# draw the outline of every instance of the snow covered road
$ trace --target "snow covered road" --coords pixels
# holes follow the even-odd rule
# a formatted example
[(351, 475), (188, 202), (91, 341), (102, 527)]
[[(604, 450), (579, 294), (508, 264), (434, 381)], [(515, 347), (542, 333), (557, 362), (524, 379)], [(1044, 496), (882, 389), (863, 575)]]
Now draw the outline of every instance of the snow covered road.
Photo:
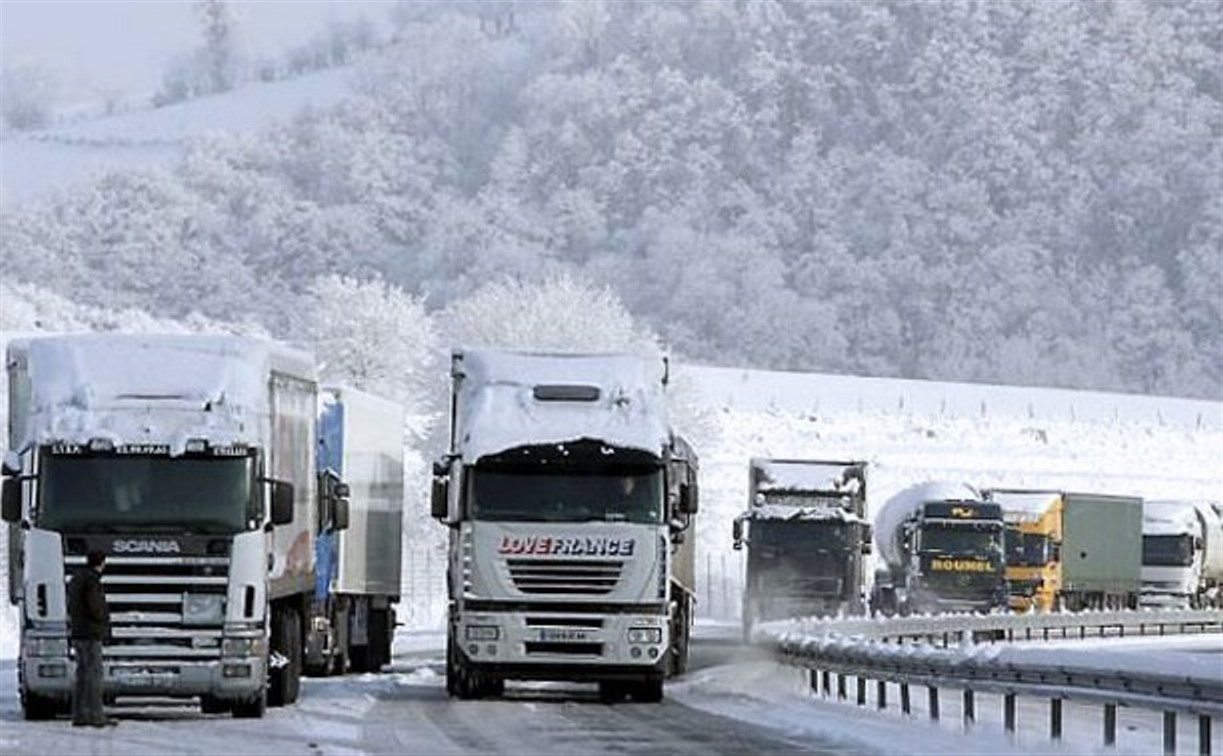
[[(118, 727), (101, 731), (72, 728), (67, 721), (25, 722), (21, 718), (13, 659), (0, 661), (0, 752), (97, 754), (244, 753), (346, 754), (351, 753), (612, 753), (635, 752), (700, 753), (865, 753), (836, 739), (813, 736), (793, 737), (719, 715), (692, 709), (673, 699), (658, 705), (625, 703), (607, 706), (598, 702), (593, 686), (551, 685), (512, 686), (504, 700), (453, 702), (445, 694), (439, 637), (431, 634), (423, 643), (397, 642), (397, 656), (388, 673), (305, 681), (300, 702), (294, 707), (271, 710), (263, 721), (201, 715), (197, 709), (177, 706), (149, 707), (122, 706), (110, 710), (122, 721)], [(731, 652), (724, 643), (698, 643), (696, 666), (722, 665)]]
[[(117, 728), (102, 731), (74, 729), (66, 721), (28, 722), (22, 721), (13, 659), (0, 660), (0, 752), (98, 754), (221, 753), (353, 754), (358, 753), (515, 753), (548, 754), (665, 752), (670, 753), (1093, 753), (1099, 751), (1099, 707), (1066, 705), (1066, 741), (1057, 747), (1047, 739), (1047, 707), (1033, 699), (1020, 700), (1018, 737), (1002, 732), (999, 703), (988, 696), (978, 697), (978, 723), (964, 733), (956, 694), (945, 693), (941, 722), (931, 723), (925, 714), (924, 695), (915, 695), (913, 717), (905, 720), (894, 707), (885, 712), (876, 711), (872, 692), (866, 708), (812, 697), (802, 671), (773, 664), (762, 650), (736, 644), (737, 627), (702, 624), (694, 644), (693, 670), (683, 679), (669, 684), (663, 704), (600, 704), (593, 686), (550, 684), (512, 685), (504, 700), (450, 701), (444, 691), (441, 633), (400, 633), (395, 642), (395, 660), (386, 674), (306, 680), (297, 706), (271, 710), (263, 721), (201, 715), (195, 707), (123, 705), (111, 711), (123, 721)], [(1094, 659), (1117, 663), (1223, 665), (1220, 637), (1214, 635), (1180, 638), (1015, 644), (1013, 654), (1051, 652), (1089, 662)], [(1123, 710), (1120, 715), (1120, 753), (1149, 753), (1160, 749), (1158, 713)], [(1197, 749), (1192, 721), (1182, 721), (1180, 744), (1185, 753)], [(1216, 728), (1214, 751), (1223, 751), (1220, 728)]]

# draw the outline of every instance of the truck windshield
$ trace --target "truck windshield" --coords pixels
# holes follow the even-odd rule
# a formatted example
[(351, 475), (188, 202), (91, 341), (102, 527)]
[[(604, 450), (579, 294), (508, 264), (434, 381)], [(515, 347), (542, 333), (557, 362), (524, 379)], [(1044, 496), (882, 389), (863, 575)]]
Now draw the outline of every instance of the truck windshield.
[(1032, 533), (1024, 533), (1015, 528), (1007, 527), (1005, 540), (1007, 560), (1007, 564), (1011, 566), (1043, 566), (1049, 562), (1052, 557), (1049, 538), (1046, 534)]
[(1192, 542), (1188, 533), (1179, 535), (1151, 535), (1143, 536), (1143, 555), (1142, 564), (1150, 566), (1187, 566), (1192, 564), (1193, 558)]
[(766, 557), (832, 551), (845, 551), (848, 547), (849, 525), (842, 521), (812, 521), (754, 520), (751, 525), (749, 547), (753, 553), (758, 552)]
[(552, 471), (538, 467), (485, 469), (478, 467), (471, 469), (468, 477), (470, 515), (477, 520), (511, 521), (570, 522), (597, 521), (643, 523), (655, 524), (663, 521), (663, 476), (660, 468), (602, 468), (580, 469), (565, 466)]
[(254, 526), (256, 518), (252, 517), (253, 466), (251, 457), (188, 457), (96, 455), (49, 455), (44, 456), (40, 474), (39, 527), (64, 532), (121, 532), (142, 530), (168, 532), (237, 533)]
[(998, 529), (967, 526), (951, 526), (928, 524), (922, 528), (920, 538), (920, 550), (924, 552), (932, 552), (952, 554), (977, 555), (983, 556), (1000, 548)]

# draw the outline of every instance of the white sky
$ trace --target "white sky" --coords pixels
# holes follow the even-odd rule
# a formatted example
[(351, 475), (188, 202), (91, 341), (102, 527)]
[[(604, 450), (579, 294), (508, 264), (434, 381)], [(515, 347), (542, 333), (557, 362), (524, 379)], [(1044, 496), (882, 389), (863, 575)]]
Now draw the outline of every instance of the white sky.
[[(200, 44), (200, 25), (194, 0), (0, 0), (0, 55), (6, 63), (37, 63), (57, 73), (65, 99), (85, 99), (102, 90), (140, 93), (155, 90), (167, 63), (175, 56)], [(243, 52), (253, 55), (270, 55), (306, 41), (325, 27), (329, 19), (351, 20), (363, 14), (384, 30), (393, 0), (229, 0)]]

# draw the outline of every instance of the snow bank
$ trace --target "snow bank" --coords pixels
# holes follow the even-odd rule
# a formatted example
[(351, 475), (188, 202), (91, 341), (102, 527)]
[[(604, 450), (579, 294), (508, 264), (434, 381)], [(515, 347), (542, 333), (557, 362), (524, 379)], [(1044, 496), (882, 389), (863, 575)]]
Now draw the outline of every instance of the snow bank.
[(106, 438), (115, 443), (167, 444), (178, 454), (188, 438), (201, 437), (216, 443), (260, 443), (269, 411), (268, 378), (272, 369), (313, 380), (315, 373), (310, 356), (269, 342), (225, 335), (148, 335), (84, 334), (13, 341), (9, 347), (9, 363), (25, 361), (30, 381), (27, 390), (31, 410), (28, 426), (19, 428), (22, 418), (13, 417), (13, 448), (53, 442), (87, 443), (94, 438)]
[[(461, 371), (457, 417), (456, 452), (470, 465), (483, 457), (522, 446), (566, 443), (584, 439), (597, 439), (612, 445), (660, 455), (669, 438), (663, 391), (663, 363), (651, 364), (635, 356), (618, 355), (532, 354), (485, 349), (468, 349), (456, 351), (456, 370)], [(580, 387), (599, 391), (593, 400), (548, 401), (535, 398), (536, 386)]]

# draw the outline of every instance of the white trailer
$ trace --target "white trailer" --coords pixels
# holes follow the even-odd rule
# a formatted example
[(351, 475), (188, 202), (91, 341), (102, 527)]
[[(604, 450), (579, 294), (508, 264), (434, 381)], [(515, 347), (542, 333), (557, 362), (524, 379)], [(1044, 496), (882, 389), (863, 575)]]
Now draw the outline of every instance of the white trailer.
[(10, 381), (9, 452), (4, 463), (3, 514), (12, 529), (10, 558), (11, 598), (21, 605), (20, 694), (26, 718), (47, 718), (67, 708), (74, 666), (67, 650), (66, 578), (95, 548), (109, 554), (103, 583), (111, 609), (114, 638), (103, 645), (106, 696), (148, 695), (199, 698), (205, 711), (231, 710), (236, 716), (262, 716), (265, 705), (290, 703), (297, 697), (306, 613), (314, 587), (314, 539), (317, 510), (314, 458), (317, 387), (314, 363), (308, 355), (268, 342), (227, 336), (144, 336), (93, 334), (11, 341), (6, 355)]
[(694, 601), (694, 547), (690, 525), (697, 509), (696, 460), (688, 445), (670, 431), (665, 409), (666, 364), (624, 355), (547, 355), (484, 350), (459, 350), (453, 354), (450, 453), (435, 466), (433, 514), (450, 527), (447, 683), (451, 695), (468, 698), (499, 694), (507, 679), (565, 679), (598, 683), (604, 698), (661, 699), (665, 675), (685, 669)]
[(377, 671), (390, 660), (395, 619), (394, 606), (400, 598), (403, 501), (404, 412), (399, 404), (350, 387), (330, 385), (321, 391), (318, 462), (322, 503), (320, 514), (322, 524), (316, 545), (318, 567), (306, 660), (307, 670), (313, 674), (353, 671)]

